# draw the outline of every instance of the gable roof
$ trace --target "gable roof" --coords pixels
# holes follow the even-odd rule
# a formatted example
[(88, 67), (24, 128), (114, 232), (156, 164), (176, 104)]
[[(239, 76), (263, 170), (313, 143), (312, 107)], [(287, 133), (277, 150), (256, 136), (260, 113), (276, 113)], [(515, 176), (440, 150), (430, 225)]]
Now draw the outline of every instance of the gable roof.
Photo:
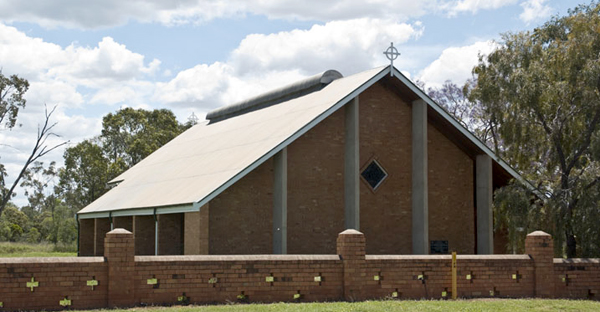
[[(393, 67), (387, 66), (366, 71), (347, 77), (335, 79), (321, 89), (262, 109), (248, 109), (248, 105), (240, 105), (246, 111), (242, 114), (228, 116), (215, 122), (205, 122), (192, 127), (113, 180), (119, 184), (79, 212), (79, 218), (90, 218), (131, 215), (146, 215), (195, 211), (281, 150), (378, 81), (391, 74), (395, 77), (392, 81), (410, 93), (410, 98), (422, 98), (441, 120), (449, 124), (463, 136), (465, 142), (475, 149), (492, 157), (495, 165), (512, 177), (527, 183), (520, 175), (498, 157), (485, 145), (397, 70)], [(225, 113), (230, 109), (220, 109)]]

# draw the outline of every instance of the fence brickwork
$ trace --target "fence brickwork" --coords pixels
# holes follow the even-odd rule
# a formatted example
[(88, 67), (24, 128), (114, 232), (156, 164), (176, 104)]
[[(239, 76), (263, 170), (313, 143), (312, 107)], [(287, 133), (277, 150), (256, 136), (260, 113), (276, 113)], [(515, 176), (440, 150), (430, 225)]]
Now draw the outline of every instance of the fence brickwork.
[[(107, 234), (104, 243), (104, 257), (54, 258), (0, 258), (0, 311), (78, 309), (157, 304), (248, 302), (359, 300), (381, 298), (413, 299), (424, 298), (442, 299), (451, 297), (451, 255), (365, 255), (366, 243), (364, 235), (356, 230), (348, 230), (339, 234), (337, 241), (337, 255), (256, 255), (222, 256), (135, 256), (135, 243), (132, 233), (122, 229), (115, 229)], [(544, 232), (533, 232), (526, 239), (526, 255), (457, 255), (457, 297), (550, 297), (599, 299), (600, 285), (600, 259), (552, 259), (552, 238)]]

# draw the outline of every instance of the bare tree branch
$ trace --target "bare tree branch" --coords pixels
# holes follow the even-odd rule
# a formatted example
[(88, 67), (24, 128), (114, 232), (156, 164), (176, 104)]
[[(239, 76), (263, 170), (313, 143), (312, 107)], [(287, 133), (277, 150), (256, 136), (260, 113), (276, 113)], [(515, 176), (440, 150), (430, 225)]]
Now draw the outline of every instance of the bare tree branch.
[(52, 151), (68, 143), (68, 141), (49, 147), (45, 144), (49, 137), (61, 137), (51, 130), (56, 126), (57, 123), (50, 124), (50, 119), (56, 108), (55, 105), (49, 112), (46, 106), (45, 113), (45, 120), (41, 128), (38, 125), (38, 130), (36, 142), (27, 160), (23, 166), (20, 172), (9, 189), (2, 188), (2, 191), (0, 205), (0, 216), (13, 194), (16, 187), (25, 174), (29, 166), (40, 158)]

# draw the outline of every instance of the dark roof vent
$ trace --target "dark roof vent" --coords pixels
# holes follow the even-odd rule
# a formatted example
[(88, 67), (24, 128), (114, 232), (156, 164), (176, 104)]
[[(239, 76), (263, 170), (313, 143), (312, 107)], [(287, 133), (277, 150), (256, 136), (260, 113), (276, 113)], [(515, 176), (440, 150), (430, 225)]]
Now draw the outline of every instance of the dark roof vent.
[(343, 77), (342, 74), (335, 70), (328, 70), (323, 73), (310, 77), (292, 84), (266, 93), (235, 104), (216, 109), (208, 113), (206, 117), (211, 123), (223, 120), (232, 117), (237, 116), (287, 101), (320, 90), (333, 81)]

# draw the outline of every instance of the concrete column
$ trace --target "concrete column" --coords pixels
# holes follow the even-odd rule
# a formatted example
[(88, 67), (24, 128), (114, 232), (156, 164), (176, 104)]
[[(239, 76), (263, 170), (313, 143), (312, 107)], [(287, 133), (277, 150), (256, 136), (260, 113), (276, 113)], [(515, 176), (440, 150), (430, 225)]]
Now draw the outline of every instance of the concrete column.
[(359, 177), (360, 166), (359, 159), (359, 100), (357, 96), (353, 100), (346, 104), (345, 109), (345, 152), (344, 183), (345, 193), (344, 197), (345, 207), (345, 228), (359, 230), (360, 226), (360, 200)]
[(413, 254), (429, 254), (428, 224), (428, 170), (427, 161), (428, 157), (427, 146), (427, 103), (420, 99), (412, 102), (412, 246)]
[(273, 254), (287, 254), (287, 147), (282, 150), (273, 157), (274, 184), (273, 189)]
[(183, 229), (184, 225), (182, 213), (177, 213), (175, 214), (164, 214), (158, 215), (158, 255), (183, 255)]
[(96, 218), (94, 226), (94, 256), (104, 256), (104, 240), (106, 235), (111, 229), (111, 223), (109, 218)]
[(79, 256), (94, 256), (94, 227), (95, 219), (79, 219)]
[(133, 232), (135, 240), (135, 255), (155, 255), (155, 235), (154, 216), (149, 215), (147, 216), (133, 216)]
[(476, 155), (476, 196), (477, 218), (477, 254), (493, 254), (493, 220), (492, 201), (493, 195), (492, 172), (492, 161), (490, 156), (486, 155)]

